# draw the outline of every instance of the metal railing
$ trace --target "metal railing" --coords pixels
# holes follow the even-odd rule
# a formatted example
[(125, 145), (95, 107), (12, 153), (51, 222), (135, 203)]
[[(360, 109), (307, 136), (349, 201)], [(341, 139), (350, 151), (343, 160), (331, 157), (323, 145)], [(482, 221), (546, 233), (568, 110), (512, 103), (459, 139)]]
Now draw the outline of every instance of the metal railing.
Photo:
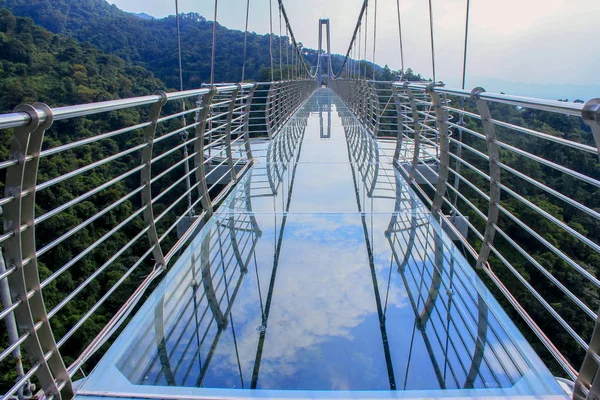
[[(34, 381), (48, 398), (70, 398), (73, 394), (72, 379), (96, 361), (97, 353), (209, 217), (252, 163), (251, 136), (273, 137), (317, 86), (316, 81), (284, 81), (271, 83), (216, 85), (195, 90), (51, 109), (44, 104), (22, 105), (10, 114), (0, 115), (0, 133), (11, 142), (9, 156), (0, 162), (4, 230), (0, 242), (4, 257), (0, 259), (1, 321), (8, 327), (0, 349), (0, 370), (14, 370), (15, 381), (4, 397), (24, 396)], [(426, 83), (399, 83), (333, 79), (332, 87), (375, 138), (388, 137), (396, 141), (394, 163), (443, 225), (454, 231), (477, 270), (514, 308), (575, 385), (575, 398), (597, 398), (600, 342), (598, 315), (600, 287), (597, 269), (600, 252), (598, 240), (600, 171), (597, 148), (600, 141), (600, 100), (579, 104), (486, 93), (481, 87), (469, 92)], [(461, 235), (453, 224), (459, 218), (470, 227), (468, 235)]]
[[(598, 268), (600, 260), (600, 190), (600, 165), (598, 161), (600, 138), (600, 99), (591, 100), (585, 104), (545, 100), (489, 93), (480, 87), (469, 91), (445, 88), (442, 84), (411, 82), (379, 82), (360, 80), (335, 80), (330, 84), (374, 137), (396, 136), (395, 165), (443, 225), (451, 228), (480, 274), (514, 309), (556, 362), (555, 372), (562, 370), (575, 383), (574, 399), (598, 399), (600, 383), (600, 323), (598, 318), (600, 291)], [(468, 225), (468, 235), (461, 235), (453, 224), (457, 218)]]
[(173, 262), (253, 162), (250, 136), (273, 137), (316, 87), (314, 80), (267, 83), (221, 84), (194, 90), (72, 106), (52, 108), (40, 103), (18, 106), (13, 113), (0, 115), (0, 133), (10, 145), (9, 156), (0, 161), (0, 181), (4, 187), (1, 203), (4, 229), (0, 242), (4, 257), (0, 257), (0, 321), (9, 334), (0, 338), (0, 371), (13, 371), (15, 381), (2, 398), (23, 397), (32, 394), (32, 383), (37, 384), (47, 398), (71, 398), (74, 394), (72, 380), (97, 361), (97, 353), (118, 329), (155, 281)]

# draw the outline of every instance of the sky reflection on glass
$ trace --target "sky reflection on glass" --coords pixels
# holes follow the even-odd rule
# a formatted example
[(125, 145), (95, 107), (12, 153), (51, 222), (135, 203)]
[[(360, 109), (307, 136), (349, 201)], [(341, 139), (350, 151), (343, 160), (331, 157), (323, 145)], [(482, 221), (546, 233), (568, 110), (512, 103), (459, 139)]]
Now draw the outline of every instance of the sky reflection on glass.
[[(407, 390), (405, 397), (493, 395), (564, 396), (549, 372), (455, 247), (392, 165), (393, 143), (368, 137), (334, 93), (322, 88), (312, 97), (272, 142), (255, 146), (256, 164), (243, 178), (144, 305), (84, 385), (85, 390), (100, 390), (109, 383), (118, 390), (139, 393), (157, 393), (253, 396), (307, 396), (300, 391), (369, 391), (371, 396), (387, 396), (391, 390)], [(260, 389), (256, 391), (219, 392), (219, 389)]]

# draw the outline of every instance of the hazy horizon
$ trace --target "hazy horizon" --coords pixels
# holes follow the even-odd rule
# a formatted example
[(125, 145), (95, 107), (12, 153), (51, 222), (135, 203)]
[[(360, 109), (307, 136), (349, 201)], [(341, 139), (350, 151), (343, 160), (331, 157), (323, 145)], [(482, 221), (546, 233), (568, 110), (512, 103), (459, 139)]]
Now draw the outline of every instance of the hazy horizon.
[[(487, 0), (471, 0), (466, 87), (474, 87), (490, 81), (493, 87), (499, 87), (497, 80), (512, 84), (506, 87), (517, 88), (528, 85), (537, 92), (546, 93), (543, 97), (556, 98), (574, 97), (585, 98), (600, 97), (600, 80), (596, 76), (594, 65), (600, 62), (600, 52), (587, 45), (591, 37), (595, 37), (600, 31), (592, 16), (600, 14), (600, 3), (592, 0), (578, 0), (576, 6), (565, 0), (509, 0), (493, 3)], [(332, 33), (332, 52), (339, 54), (345, 54), (363, 0), (305, 0), (301, 1), (284, 1), (297, 40), (309, 47), (317, 48), (318, 18), (330, 18)], [(433, 0), (436, 78), (453, 87), (461, 86), (466, 0)], [(405, 66), (410, 68), (428, 78), (432, 77), (428, 11), (427, 1), (400, 0)], [(387, 65), (394, 70), (401, 69), (400, 60), (396, 0), (378, 0), (377, 35), (375, 62), (382, 66)], [(175, 14), (175, 3), (162, 0), (108, 0), (123, 10), (136, 13), (143, 12), (159, 18)], [(220, 0), (217, 21), (230, 29), (244, 29), (246, 5), (245, 0)], [(262, 34), (269, 33), (269, 2), (265, 0), (251, 0), (249, 30)], [(209, 20), (213, 19), (214, 3), (179, 0), (180, 12), (198, 12)], [(372, 60), (374, 2), (370, 1), (369, 8), (367, 59)], [(272, 0), (274, 33), (279, 34), (279, 18), (276, 1)], [(551, 94), (562, 88), (568, 93)], [(582, 88), (581, 95), (573, 96), (573, 92)], [(550, 85), (544, 91), (538, 85)]]

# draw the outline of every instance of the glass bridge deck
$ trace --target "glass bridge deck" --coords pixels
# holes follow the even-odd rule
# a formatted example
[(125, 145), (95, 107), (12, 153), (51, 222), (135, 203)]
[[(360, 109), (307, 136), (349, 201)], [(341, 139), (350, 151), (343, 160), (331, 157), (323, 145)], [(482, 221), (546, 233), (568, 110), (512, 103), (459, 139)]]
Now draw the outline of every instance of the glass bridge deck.
[(551, 374), (475, 273), (461, 252), (442, 229), (392, 165), (394, 143), (370, 137), (333, 92), (320, 88), (272, 141), (254, 143), (255, 163), (188, 247), (78, 390), (80, 397), (191, 398), (313, 398), (510, 397), (567, 398)]

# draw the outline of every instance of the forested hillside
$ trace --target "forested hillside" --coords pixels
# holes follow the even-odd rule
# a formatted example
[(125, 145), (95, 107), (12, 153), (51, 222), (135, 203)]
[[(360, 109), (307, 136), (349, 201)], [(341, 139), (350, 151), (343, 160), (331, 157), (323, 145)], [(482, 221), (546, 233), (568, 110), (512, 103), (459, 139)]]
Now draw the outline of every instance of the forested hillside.
[[(143, 19), (119, 9), (103, 0), (0, 0), (0, 7), (6, 7), (16, 15), (30, 17), (38, 24), (53, 32), (69, 36), (83, 42), (87, 42), (108, 53), (115, 54), (131, 64), (144, 66), (166, 83), (168, 87), (179, 87), (175, 17), (171, 16), (161, 19)], [(184, 84), (185, 89), (195, 88), (209, 80), (212, 37), (212, 23), (199, 14), (189, 13), (181, 16), (181, 31)], [(230, 29), (217, 24), (217, 36), (215, 82), (239, 81), (241, 77), (244, 32)], [(270, 66), (269, 55), (269, 36), (249, 32), (247, 46), (246, 78), (257, 80), (270, 80), (270, 75), (266, 69)], [(316, 50), (306, 49), (306, 58), (309, 63), (316, 65)], [(333, 68), (337, 72), (344, 58), (338, 55), (332, 57)], [(273, 47), (278, 51), (279, 47), (276, 36)], [(275, 65), (279, 60), (278, 55), (275, 59)]]
[[(19, 103), (45, 102), (53, 106), (107, 100), (149, 94), (166, 86), (150, 72), (141, 66), (131, 66), (116, 56), (107, 54), (88, 44), (80, 44), (73, 39), (54, 34), (34, 24), (30, 18), (15, 17), (7, 9), (0, 9), (0, 112), (8, 112)], [(147, 111), (141, 108), (114, 112), (109, 115), (85, 117), (54, 124), (44, 138), (44, 148), (52, 147), (138, 123), (147, 118)], [(36, 194), (36, 216), (69, 201), (139, 163), (139, 158), (131, 158), (100, 167), (89, 173), (69, 180), (50, 191)], [(48, 306), (56, 305), (64, 295), (82, 282), (111, 254), (131, 237), (131, 230), (144, 225), (136, 218), (126, 230), (112, 236), (102, 244), (94, 255), (81, 261), (48, 286), (44, 296)], [(133, 136), (110, 139), (74, 150), (41, 161), (38, 181), (48, 180), (52, 176), (75, 170), (93, 160), (99, 160), (127, 147), (131, 142), (140, 143), (138, 130)], [(39, 227), (37, 245), (39, 249), (47, 239), (58, 233), (62, 234), (101, 209), (104, 205), (122, 197), (137, 180), (118, 182), (108, 190), (66, 210)], [(93, 228), (80, 231), (75, 240), (67, 241), (48, 252), (48, 256), (39, 263), (40, 278), (45, 279), (77, 254), (82, 252), (113, 227), (111, 220), (98, 220)], [(56, 338), (61, 337), (79, 319), (88, 307), (99, 299), (118, 278), (114, 275), (101, 278), (65, 307), (53, 320)], [(108, 304), (92, 317), (64, 348), (66, 359), (71, 361), (98, 332), (120, 305)], [(0, 389), (2, 393), (14, 384), (16, 377), (13, 357), (0, 361)], [(13, 130), (0, 130), (0, 160), (8, 160)], [(126, 201), (115, 210), (115, 217), (124, 217), (133, 208), (132, 201)], [(116, 297), (128, 298), (135, 281), (131, 281), (122, 286)], [(3, 320), (0, 330), (0, 352), (7, 347), (8, 339)], [(0, 190), (4, 196), (5, 168), (0, 173)], [(117, 262), (114, 267), (122, 273), (129, 267)], [(159, 169), (173, 160), (167, 157)], [(135, 254), (135, 248), (123, 255)], [(134, 274), (134, 279), (140, 279), (140, 274)]]
[(80, 44), (73, 39), (51, 33), (33, 23), (31, 19), (14, 17), (7, 9), (0, 9), (0, 112), (10, 111), (18, 104), (38, 101), (47, 103), (53, 106), (108, 100), (151, 93), (166, 86), (160, 80), (155, 78), (151, 72), (142, 67), (129, 65), (123, 60), (113, 55), (106, 54), (89, 44)]

